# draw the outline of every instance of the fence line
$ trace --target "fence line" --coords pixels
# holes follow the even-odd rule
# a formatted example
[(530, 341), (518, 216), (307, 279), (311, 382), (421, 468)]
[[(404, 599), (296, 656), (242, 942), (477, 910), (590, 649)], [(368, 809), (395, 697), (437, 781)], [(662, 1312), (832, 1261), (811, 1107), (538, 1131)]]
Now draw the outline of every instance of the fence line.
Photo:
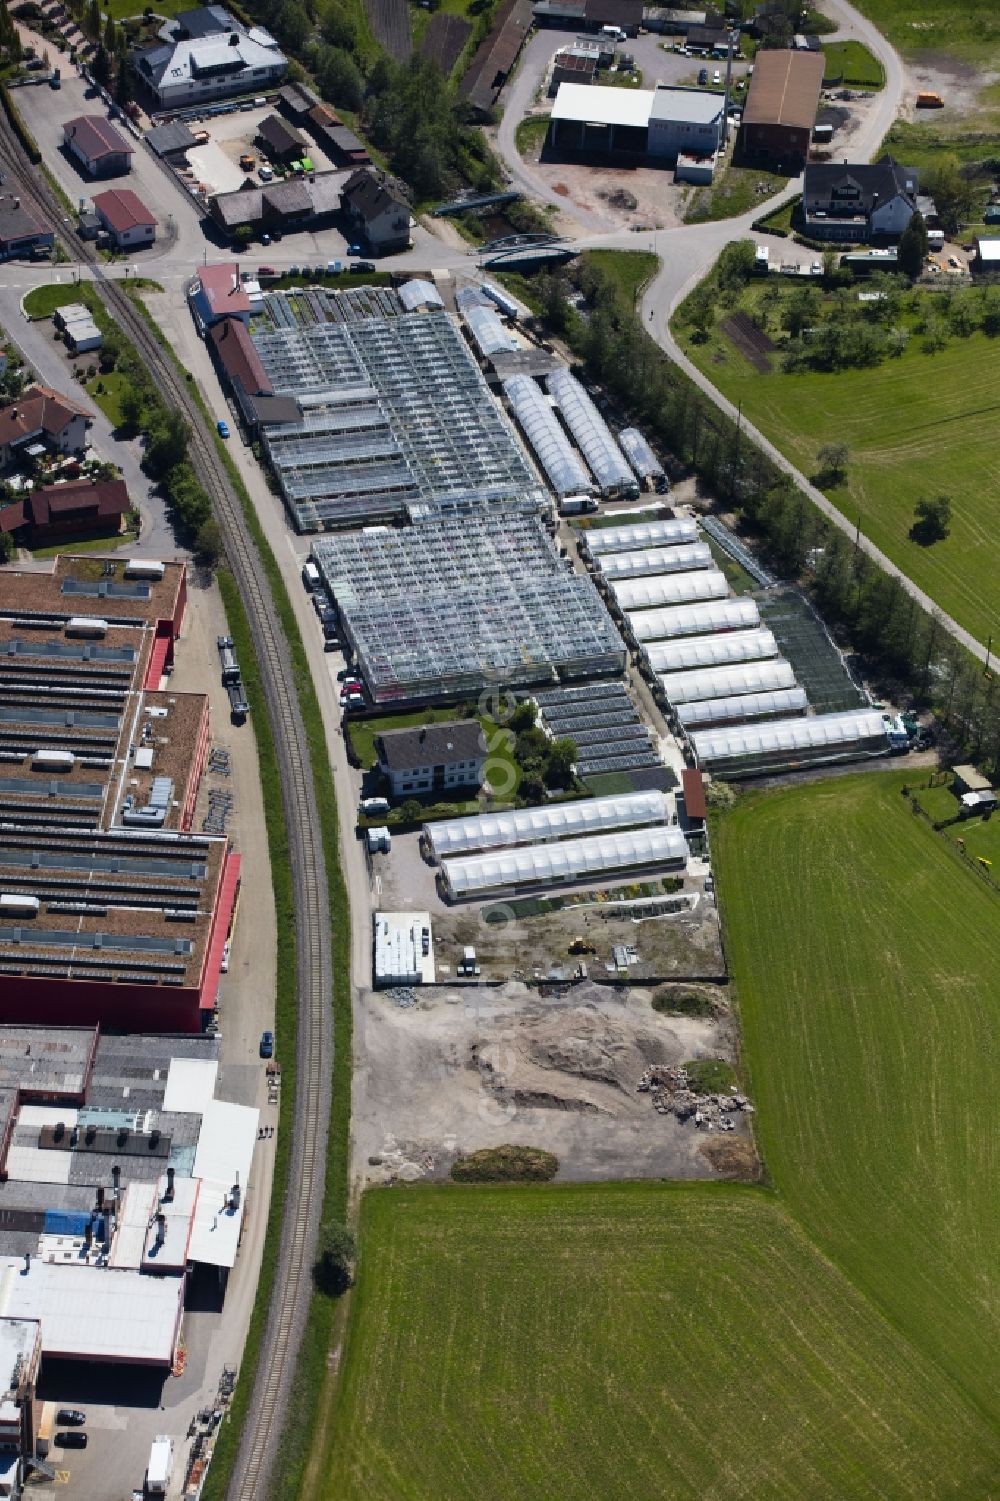
[[(917, 800), (916, 793), (907, 783), (902, 789), (903, 794), (911, 806), (911, 810), (928, 824), (933, 832), (942, 836), (946, 844), (963, 863), (983, 880), (996, 893), (1000, 896), (1000, 884), (993, 876), (991, 870), (977, 859), (969, 856), (956, 840), (948, 836), (945, 830), (961, 820), (961, 816), (936, 823)], [(917, 790), (929, 790), (936, 785), (944, 785), (930, 780)]]

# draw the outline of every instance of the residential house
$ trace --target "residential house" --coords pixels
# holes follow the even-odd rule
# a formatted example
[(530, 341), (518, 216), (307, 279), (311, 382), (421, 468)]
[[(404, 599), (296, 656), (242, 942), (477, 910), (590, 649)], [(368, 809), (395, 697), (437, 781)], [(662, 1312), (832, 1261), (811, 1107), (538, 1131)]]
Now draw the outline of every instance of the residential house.
[(134, 149), (110, 121), (99, 115), (75, 117), (63, 124), (64, 144), (90, 177), (112, 177), (129, 173)]
[(394, 797), (416, 796), (462, 787), (477, 787), (481, 785), (486, 756), (485, 738), (477, 720), (469, 719), (383, 732), (375, 740), (379, 768), (389, 781)]
[(287, 70), (287, 61), (273, 36), (261, 26), (245, 27), (221, 6), (208, 6), (179, 15), (161, 31), (159, 45), (133, 47), (131, 55), (137, 74), (162, 111), (243, 94), (263, 93), (280, 83)]
[(804, 174), (802, 212), (807, 233), (813, 238), (857, 242), (882, 239), (898, 240), (918, 207), (919, 178), (916, 169), (901, 165), (888, 153), (874, 163), (807, 163)]
[(202, 267), (188, 289), (188, 299), (197, 328), (201, 334), (222, 318), (236, 318), (248, 324), (253, 308), (251, 298), (241, 278), (238, 265), (234, 262)]
[(21, 198), (14, 194), (0, 194), (0, 261), (53, 248), (54, 234), (49, 226), (24, 207)]
[(14, 532), (19, 543), (32, 546), (45, 546), (81, 536), (115, 536), (120, 533), (123, 518), (130, 509), (129, 495), (124, 480), (96, 481), (82, 480), (46, 486), (27, 493), (20, 499), (0, 509), (0, 531)]
[(93, 200), (93, 206), (103, 228), (108, 234), (117, 248), (122, 249), (152, 244), (155, 239), (157, 220), (131, 189), (111, 189), (96, 195)]
[(47, 451), (54, 451), (64, 454), (81, 454), (87, 446), (87, 432), (93, 421), (92, 415), (86, 408), (51, 388), (36, 385), (25, 390), (20, 397), (0, 410), (0, 467), (6, 468), (25, 454), (36, 457)]
[(342, 208), (355, 229), (375, 254), (386, 254), (407, 249), (410, 244), (411, 215), (409, 205), (399, 193), (391, 190), (385, 177), (367, 168), (353, 174), (344, 185), (342, 192)]

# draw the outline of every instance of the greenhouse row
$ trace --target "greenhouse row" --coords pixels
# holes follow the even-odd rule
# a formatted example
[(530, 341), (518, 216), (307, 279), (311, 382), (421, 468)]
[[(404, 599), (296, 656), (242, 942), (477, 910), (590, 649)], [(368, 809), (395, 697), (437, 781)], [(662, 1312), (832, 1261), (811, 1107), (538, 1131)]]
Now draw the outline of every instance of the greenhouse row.
[(568, 428), (604, 494), (609, 496), (638, 494), (638, 484), (610, 430), (586, 391), (568, 369), (562, 368), (547, 376), (547, 388), (557, 403)]
[(745, 663), (662, 675), (660, 681), (664, 694), (670, 704), (674, 706), (702, 699), (725, 697), (792, 687), (796, 685), (793, 669), (787, 661), (779, 657), (771, 660)]
[(636, 552), (622, 552), (597, 557), (596, 565), (603, 577), (611, 580), (680, 572), (715, 567), (711, 550), (705, 542), (662, 548), (652, 548)]
[(630, 631), (636, 641), (641, 643), (683, 636), (752, 628), (759, 624), (760, 617), (757, 605), (748, 595), (733, 598), (629, 613), (628, 622)]
[(695, 726), (764, 718), (768, 716), (804, 713), (809, 706), (804, 688), (796, 687), (709, 699), (681, 704), (677, 710), (679, 719), (687, 730)]
[(685, 866), (689, 852), (685, 838), (677, 827), (657, 825), (629, 831), (609, 832), (589, 837), (537, 844), (443, 860), (444, 887), (454, 897), (472, 896), (508, 887), (578, 881), (615, 872), (668, 865)]
[(502, 389), (518, 423), (556, 495), (560, 498), (589, 491), (593, 483), (591, 477), (567, 438), (537, 382), (528, 375), (517, 375), (503, 382)]
[(635, 472), (640, 479), (661, 482), (665, 477), (663, 468), (643, 434), (638, 429), (629, 427), (621, 430), (619, 434), (620, 445)]
[(889, 748), (886, 727), (880, 712), (872, 710), (851, 711), (699, 731), (691, 734), (692, 746), (699, 765), (710, 768), (720, 775), (734, 777), (758, 774), (766, 770), (886, 754)]
[(713, 567), (680, 573), (608, 582), (609, 589), (619, 609), (628, 612), (668, 605), (679, 605), (703, 601), (726, 599), (729, 594), (729, 584), (721, 570)]
[(696, 542), (699, 535), (697, 522), (691, 518), (674, 518), (590, 529), (582, 534), (581, 539), (592, 557), (608, 553), (638, 551), (645, 548), (671, 546)]
[(520, 347), (517, 341), (505, 327), (495, 309), (488, 306), (474, 305), (466, 308), (462, 316), (481, 354), (487, 359), (496, 354), (504, 352), (514, 352)]
[(666, 798), (662, 792), (653, 791), (551, 804), (500, 813), (452, 819), (424, 825), (423, 833), (437, 859), (465, 851), (484, 850), (570, 836), (591, 835), (607, 830), (667, 822), (668, 812)]
[(645, 648), (645, 655), (651, 669), (656, 674), (719, 666), (746, 661), (766, 659), (778, 655), (778, 648), (773, 633), (765, 627), (740, 631), (722, 631), (714, 635), (683, 637), (668, 641), (650, 643)]

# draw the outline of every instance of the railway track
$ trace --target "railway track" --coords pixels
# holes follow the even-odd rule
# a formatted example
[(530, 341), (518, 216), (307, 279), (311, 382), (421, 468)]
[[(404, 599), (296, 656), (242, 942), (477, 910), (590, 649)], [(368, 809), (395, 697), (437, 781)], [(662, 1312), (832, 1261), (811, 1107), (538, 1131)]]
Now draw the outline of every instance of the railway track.
[(231, 1501), (264, 1501), (278, 1444), (295, 1364), (304, 1330), (324, 1183), (332, 1069), (332, 962), (328, 895), (324, 855), (315, 809), (311, 761), (295, 691), (290, 647), (278, 619), (262, 560), (245, 521), (240, 501), (204, 424), (202, 413), (171, 359), (122, 288), (107, 275), (88, 244), (75, 233), (44, 177), (30, 168), (6, 115), (0, 110), (0, 163), (18, 181), (20, 194), (54, 224), (73, 255), (92, 268), (95, 287), (108, 312), (138, 350), (162, 395), (186, 416), (191, 426), (190, 457), (198, 477), (212, 498), (228, 559), (249, 619), (282, 780), (282, 793), (291, 860), (296, 918), (297, 995), (297, 1073), (291, 1161), (283, 1215), (279, 1256), (259, 1365), (229, 1494)]

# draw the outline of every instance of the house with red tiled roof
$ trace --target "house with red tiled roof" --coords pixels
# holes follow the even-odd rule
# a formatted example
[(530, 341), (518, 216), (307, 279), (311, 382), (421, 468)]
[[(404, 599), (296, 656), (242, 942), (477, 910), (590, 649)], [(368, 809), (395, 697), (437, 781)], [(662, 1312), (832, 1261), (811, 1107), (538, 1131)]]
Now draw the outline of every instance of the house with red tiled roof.
[(75, 117), (63, 124), (64, 145), (90, 177), (112, 177), (130, 172), (134, 149), (116, 128), (101, 115)]
[(93, 198), (94, 209), (104, 229), (110, 236), (117, 248), (130, 248), (154, 243), (157, 221), (132, 189), (108, 189)]
[(95, 482), (84, 480), (46, 486), (28, 493), (16, 502), (0, 508), (0, 532), (16, 533), (18, 542), (33, 546), (43, 546), (72, 538), (101, 535), (114, 536), (120, 532), (123, 518), (131, 506), (125, 481), (117, 479)]
[(83, 453), (87, 444), (87, 432), (93, 420), (91, 412), (71, 399), (47, 387), (33, 385), (14, 401), (0, 410), (0, 467), (8, 467), (26, 453), (31, 456), (54, 450), (64, 454)]
[(200, 334), (223, 317), (235, 317), (248, 324), (251, 313), (251, 301), (235, 261), (201, 267), (189, 289), (188, 296), (194, 318)]

